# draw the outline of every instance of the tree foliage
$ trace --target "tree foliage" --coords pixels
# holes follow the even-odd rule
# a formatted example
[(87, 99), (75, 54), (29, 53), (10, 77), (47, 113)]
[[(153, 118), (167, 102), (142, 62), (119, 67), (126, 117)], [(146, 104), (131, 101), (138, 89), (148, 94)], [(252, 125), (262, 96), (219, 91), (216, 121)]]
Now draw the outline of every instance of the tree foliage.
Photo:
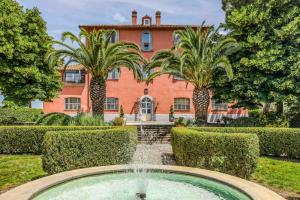
[[(140, 80), (143, 76), (141, 65), (146, 62), (140, 53), (139, 46), (133, 43), (120, 41), (113, 43), (111, 41), (113, 36), (117, 32), (114, 30), (89, 30), (81, 29), (80, 35), (77, 38), (73, 33), (67, 32), (63, 33), (62, 37), (62, 41), (53, 41), (62, 48), (47, 55), (47, 59), (50, 65), (58, 58), (63, 58), (67, 60), (65, 67), (72, 63), (76, 63), (81, 64), (92, 77), (90, 84), (90, 98), (91, 96), (93, 115), (104, 115), (104, 106), (106, 94), (106, 82), (109, 72), (116, 69), (119, 71), (121, 67), (125, 67), (132, 71), (135, 78)], [(73, 47), (67, 44), (64, 40), (69, 40), (78, 46), (77, 47)], [(86, 43), (82, 42), (85, 38)]]
[(193, 97), (193, 101), (195, 112), (196, 123), (199, 124), (207, 121), (207, 115), (209, 103), (209, 93), (208, 91), (211, 87), (214, 77), (214, 72), (219, 69), (226, 72), (227, 77), (230, 79), (233, 77), (231, 65), (227, 56), (235, 47), (235, 40), (229, 37), (224, 39), (218, 37), (218, 31), (212, 28), (204, 27), (204, 22), (201, 27), (196, 30), (188, 26), (185, 30), (181, 30), (174, 32), (179, 36), (180, 40), (175, 44), (175, 48), (170, 50), (165, 50), (157, 52), (152, 58), (151, 62), (148, 66), (148, 70), (150, 71), (155, 68), (160, 67), (160, 68), (151, 74), (148, 78), (148, 82), (151, 82), (155, 77), (166, 74), (176, 76), (194, 86)]
[(12, 101), (19, 105), (27, 104), (31, 101), (37, 99), (47, 101), (55, 97), (60, 89), (60, 75), (57, 66), (51, 67), (43, 60), (46, 53), (52, 51), (52, 47), (48, 45), (52, 38), (47, 33), (46, 24), (41, 17), (38, 9), (36, 8), (24, 10), (15, 0), (0, 0), (0, 7), (1, 12), (0, 17), (0, 90), (5, 97), (5, 101)]
[(290, 0), (256, 0), (249, 4), (244, 6), (230, 11), (227, 17), (226, 27), (231, 31), (230, 36), (234, 37), (242, 48), (238, 53), (230, 57), (235, 75), (231, 83), (224, 79), (214, 81), (215, 95), (219, 98), (230, 100), (238, 100), (239, 104), (237, 106), (255, 107), (260, 106), (262, 102), (268, 103), (273, 102), (281, 103), (283, 102), (287, 103), (296, 102), (300, 97), (300, 5), (300, 1)]

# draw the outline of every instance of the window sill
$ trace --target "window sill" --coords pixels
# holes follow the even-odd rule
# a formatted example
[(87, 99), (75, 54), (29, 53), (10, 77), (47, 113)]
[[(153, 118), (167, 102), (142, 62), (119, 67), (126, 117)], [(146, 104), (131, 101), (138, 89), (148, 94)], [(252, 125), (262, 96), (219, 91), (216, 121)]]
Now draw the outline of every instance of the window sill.
[(64, 85), (69, 86), (83, 86), (86, 84), (84, 83), (76, 83), (64, 82)]
[(146, 52), (154, 52), (153, 48), (152, 50), (142, 50), (140, 51), (145, 53)]
[(174, 112), (190, 112), (190, 109), (186, 110), (174, 110)]
[(213, 109), (212, 107), (211, 111), (228, 111), (228, 109)]

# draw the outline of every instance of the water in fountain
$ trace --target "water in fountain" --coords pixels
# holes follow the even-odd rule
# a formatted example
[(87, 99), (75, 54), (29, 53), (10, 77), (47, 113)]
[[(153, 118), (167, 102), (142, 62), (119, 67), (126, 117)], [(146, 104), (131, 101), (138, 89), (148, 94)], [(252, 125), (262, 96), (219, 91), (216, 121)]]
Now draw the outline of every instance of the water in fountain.
[[(149, 163), (150, 159), (148, 159), (149, 155), (151, 151), (150, 147), (151, 143), (147, 143), (149, 144), (144, 144), (140, 145), (136, 152), (133, 160), (131, 164), (132, 164), (133, 169), (136, 180), (137, 188), (136, 197), (142, 200), (146, 199), (146, 195), (149, 182), (147, 175), (148, 174), (146, 165), (151, 164), (155, 164), (153, 163)], [(141, 140), (147, 141), (148, 137), (152, 138), (153, 137), (151, 132), (147, 133), (144, 130), (143, 123), (142, 114), (140, 111), (139, 115), (140, 129), (140, 136)]]

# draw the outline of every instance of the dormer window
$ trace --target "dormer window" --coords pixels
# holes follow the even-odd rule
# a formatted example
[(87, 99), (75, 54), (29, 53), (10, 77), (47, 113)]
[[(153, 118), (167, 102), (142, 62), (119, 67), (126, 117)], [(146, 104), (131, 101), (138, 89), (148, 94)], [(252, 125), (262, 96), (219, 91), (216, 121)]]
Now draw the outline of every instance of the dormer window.
[(144, 31), (142, 34), (141, 38), (142, 42), (142, 50), (145, 51), (152, 51), (152, 35), (150, 31)]
[(142, 25), (146, 26), (150, 26), (152, 23), (152, 18), (149, 16), (147, 15), (143, 17), (142, 20)]
[(144, 25), (149, 26), (150, 24), (150, 19), (144, 19)]

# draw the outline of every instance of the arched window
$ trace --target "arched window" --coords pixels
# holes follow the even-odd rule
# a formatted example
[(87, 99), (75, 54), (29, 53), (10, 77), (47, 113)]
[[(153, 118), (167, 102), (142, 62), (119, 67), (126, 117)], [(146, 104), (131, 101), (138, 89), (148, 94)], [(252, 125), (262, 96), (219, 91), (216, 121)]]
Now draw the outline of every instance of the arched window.
[(143, 38), (141, 38), (142, 42), (142, 50), (145, 51), (152, 51), (152, 35), (150, 31), (146, 31), (144, 32), (143, 32), (141, 37)]
[(175, 46), (180, 40), (180, 36), (179, 35), (174, 33), (173, 36), (173, 45)]
[(65, 98), (65, 110), (80, 110), (81, 106), (81, 99), (79, 98), (71, 97), (69, 98)]

